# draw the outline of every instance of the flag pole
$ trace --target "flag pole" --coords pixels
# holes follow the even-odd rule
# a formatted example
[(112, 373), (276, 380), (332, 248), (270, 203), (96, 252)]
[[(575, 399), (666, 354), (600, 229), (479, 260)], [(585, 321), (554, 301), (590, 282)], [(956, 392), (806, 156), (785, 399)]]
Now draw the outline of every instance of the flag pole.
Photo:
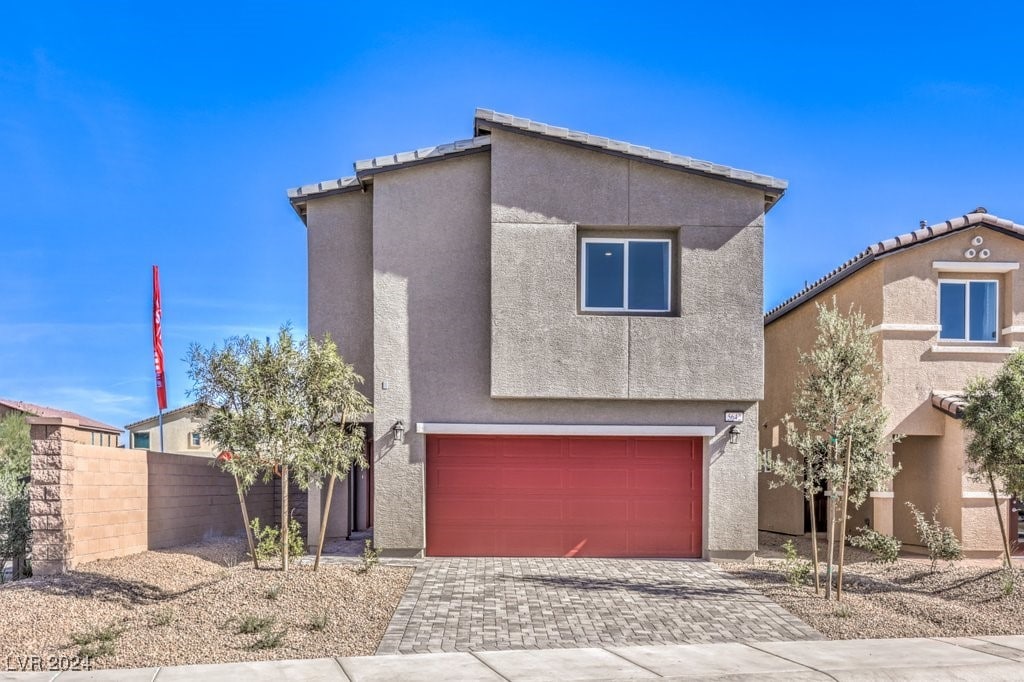
[(159, 430), (160, 448), (160, 452), (164, 452), (164, 446), (163, 425), (163, 421), (162, 408), (159, 411)]

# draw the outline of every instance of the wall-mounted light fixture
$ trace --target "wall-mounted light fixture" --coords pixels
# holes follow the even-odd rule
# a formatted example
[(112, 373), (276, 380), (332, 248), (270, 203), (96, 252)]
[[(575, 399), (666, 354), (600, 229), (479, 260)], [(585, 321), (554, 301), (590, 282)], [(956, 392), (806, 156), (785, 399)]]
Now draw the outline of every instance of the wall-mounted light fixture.
[(729, 436), (729, 443), (734, 445), (738, 443), (739, 433), (740, 435), (740, 430), (737, 425), (733, 424), (728, 430)]
[(393, 425), (392, 429), (394, 436), (394, 441), (396, 444), (400, 444), (404, 443), (405, 431), (405, 426), (403, 420), (399, 420)]

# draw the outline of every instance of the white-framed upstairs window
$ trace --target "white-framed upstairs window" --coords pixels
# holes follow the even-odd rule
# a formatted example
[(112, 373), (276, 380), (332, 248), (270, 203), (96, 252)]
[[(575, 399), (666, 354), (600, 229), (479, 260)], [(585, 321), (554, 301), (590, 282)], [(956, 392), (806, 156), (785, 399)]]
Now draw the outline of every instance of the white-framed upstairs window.
[(663, 238), (587, 238), (581, 240), (580, 307), (582, 311), (597, 312), (664, 313), (671, 311), (671, 240)]
[(188, 435), (190, 448), (197, 448), (201, 447), (201, 434), (198, 432), (190, 432)]
[(938, 314), (940, 327), (939, 339), (945, 341), (954, 341), (996, 343), (998, 339), (999, 281), (991, 279), (949, 280), (939, 279)]

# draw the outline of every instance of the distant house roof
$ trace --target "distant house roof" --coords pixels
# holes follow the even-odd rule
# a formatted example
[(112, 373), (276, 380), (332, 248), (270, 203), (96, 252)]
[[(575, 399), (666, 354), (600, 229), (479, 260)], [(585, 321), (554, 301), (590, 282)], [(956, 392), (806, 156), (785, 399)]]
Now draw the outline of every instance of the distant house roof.
[(764, 323), (768, 324), (790, 312), (809, 300), (843, 280), (877, 259), (959, 231), (983, 225), (1012, 236), (1024, 239), (1024, 226), (988, 213), (984, 208), (980, 207), (973, 212), (943, 222), (921, 228), (874, 244), (814, 282), (806, 286), (795, 294), (767, 312), (764, 317)]
[[(164, 419), (194, 410), (195, 408), (199, 406), (199, 402), (193, 402), (193, 403), (186, 405), (164, 412), (163, 415)], [(133, 428), (151, 421), (157, 421), (161, 415), (157, 414), (134, 422), (125, 426), (125, 430), (132, 430)]]
[(962, 419), (966, 403), (964, 397), (961, 393), (955, 392), (933, 391), (931, 398), (933, 406), (943, 412), (957, 419)]
[(14, 410), (33, 416), (48, 418), (60, 418), (77, 420), (82, 428), (119, 434), (123, 431), (118, 427), (112, 426), (73, 412), (50, 407), (42, 406), (22, 401), (0, 398), (0, 404)]
[(290, 203), (301, 218), (305, 219), (306, 201), (310, 198), (366, 189), (375, 174), (462, 155), (488, 150), (491, 144), (489, 132), (494, 129), (501, 129), (545, 138), (606, 153), (625, 157), (686, 172), (699, 174), (764, 190), (766, 207), (770, 208), (784, 193), (789, 184), (785, 180), (633, 144), (541, 123), (486, 109), (476, 109), (474, 127), (475, 137), (431, 147), (354, 162), (355, 175), (305, 185), (287, 190)]

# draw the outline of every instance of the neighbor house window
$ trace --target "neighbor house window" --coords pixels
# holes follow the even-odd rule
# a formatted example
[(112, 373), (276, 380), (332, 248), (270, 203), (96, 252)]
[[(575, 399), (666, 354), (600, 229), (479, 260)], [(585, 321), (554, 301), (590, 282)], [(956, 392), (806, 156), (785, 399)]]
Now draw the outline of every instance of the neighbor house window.
[(191, 447), (196, 448), (200, 447), (201, 443), (201, 435), (197, 432), (193, 432), (189, 434), (189, 442)]
[(581, 242), (581, 310), (588, 311), (657, 313), (670, 311), (671, 253), (671, 241), (667, 239), (635, 239), (583, 238)]
[(149, 449), (150, 445), (150, 437), (149, 433), (132, 433), (132, 439), (133, 447), (140, 449)]
[(940, 339), (966, 341), (993, 342), (997, 341), (998, 299), (998, 282), (994, 280), (945, 280), (939, 282), (939, 305)]

